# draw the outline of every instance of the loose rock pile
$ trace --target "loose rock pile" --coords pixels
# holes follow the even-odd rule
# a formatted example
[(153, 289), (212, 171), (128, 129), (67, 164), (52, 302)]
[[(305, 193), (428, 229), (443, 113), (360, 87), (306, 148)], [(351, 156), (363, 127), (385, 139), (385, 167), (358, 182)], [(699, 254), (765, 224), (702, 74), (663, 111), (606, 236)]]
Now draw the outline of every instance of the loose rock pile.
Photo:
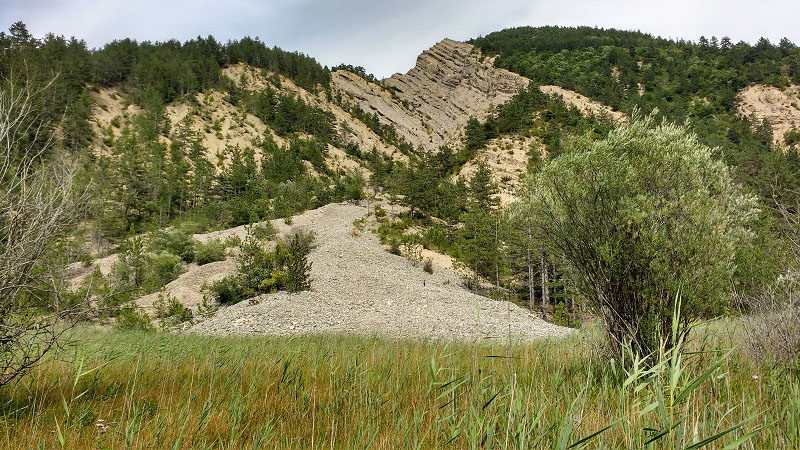
[(569, 329), (550, 324), (512, 303), (492, 300), (472, 293), (462, 287), (460, 278), (451, 271), (437, 266), (431, 275), (404, 257), (389, 254), (371, 232), (354, 232), (353, 222), (366, 214), (367, 208), (353, 205), (331, 204), (295, 217), (291, 228), (312, 230), (317, 233), (317, 246), (311, 251), (312, 271), (312, 290), (296, 294), (280, 293), (260, 296), (255, 306), (246, 301), (219, 310), (215, 316), (195, 325), (189, 331), (204, 334), (256, 334), (289, 335), (319, 333), (379, 334), (394, 337), (429, 337), (453, 340), (526, 340), (569, 333)]

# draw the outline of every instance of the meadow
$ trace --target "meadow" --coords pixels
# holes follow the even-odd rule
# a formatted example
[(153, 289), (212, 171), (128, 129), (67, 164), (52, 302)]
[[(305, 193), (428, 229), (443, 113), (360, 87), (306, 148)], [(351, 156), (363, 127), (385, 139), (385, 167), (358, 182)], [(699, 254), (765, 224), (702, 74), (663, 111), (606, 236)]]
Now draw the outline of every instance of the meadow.
[(503, 448), (798, 448), (800, 444), (800, 384), (795, 372), (764, 367), (737, 346), (737, 321), (729, 320), (704, 326), (676, 351), (654, 356), (650, 361), (612, 361), (604, 357), (600, 327), (589, 326), (566, 338), (522, 344), (503, 342), (470, 344), (348, 336), (266, 337), (221, 337), (81, 328), (74, 333), (72, 344), (52, 354), (48, 361), (0, 391), (0, 447), (12, 449), (45, 448), (193, 448), (348, 449)]

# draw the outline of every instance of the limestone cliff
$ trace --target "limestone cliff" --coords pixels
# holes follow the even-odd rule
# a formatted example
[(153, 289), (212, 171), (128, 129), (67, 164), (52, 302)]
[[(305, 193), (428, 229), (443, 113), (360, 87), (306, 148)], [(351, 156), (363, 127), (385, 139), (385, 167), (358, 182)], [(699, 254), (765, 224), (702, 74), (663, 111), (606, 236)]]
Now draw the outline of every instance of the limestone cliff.
[(415, 66), (405, 74), (396, 74), (378, 84), (370, 82), (359, 76), (346, 71), (334, 71), (332, 79), (334, 89), (367, 112), (376, 113), (384, 123), (392, 124), (403, 138), (414, 146), (430, 150), (446, 144), (454, 144), (459, 141), (465, 124), (471, 116), (483, 119), (499, 105), (504, 103), (528, 85), (529, 79), (505, 70), (494, 67), (492, 58), (482, 58), (479, 50), (470, 44), (445, 39), (424, 52), (418, 58)]

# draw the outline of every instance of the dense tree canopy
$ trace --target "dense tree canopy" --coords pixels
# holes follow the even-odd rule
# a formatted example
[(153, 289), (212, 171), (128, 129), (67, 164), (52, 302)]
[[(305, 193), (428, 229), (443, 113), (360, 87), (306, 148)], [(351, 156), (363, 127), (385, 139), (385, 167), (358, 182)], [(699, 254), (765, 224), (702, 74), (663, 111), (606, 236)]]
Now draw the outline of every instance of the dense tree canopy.
[(651, 116), (614, 130), (602, 141), (581, 137), (573, 140), (564, 154), (553, 160), (529, 180), (525, 197), (516, 210), (517, 219), (531, 229), (547, 253), (564, 262), (573, 284), (595, 307), (605, 320), (609, 332), (618, 346), (629, 339), (641, 346), (643, 354), (656, 350), (660, 339), (669, 337), (675, 298), (683, 297), (683, 320), (713, 316), (725, 311), (730, 299), (729, 290), (735, 272), (736, 254), (746, 248), (753, 236), (749, 228), (758, 216), (757, 198), (744, 192), (733, 180), (726, 165), (714, 157), (712, 149), (703, 145), (687, 129), (667, 123), (657, 124)]

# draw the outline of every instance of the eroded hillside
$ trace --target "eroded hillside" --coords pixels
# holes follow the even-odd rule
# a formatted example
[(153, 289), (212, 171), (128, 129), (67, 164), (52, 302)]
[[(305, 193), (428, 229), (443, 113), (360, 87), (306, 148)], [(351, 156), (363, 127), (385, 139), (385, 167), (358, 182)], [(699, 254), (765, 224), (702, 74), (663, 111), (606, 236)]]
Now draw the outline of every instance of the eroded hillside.
[(739, 93), (738, 113), (749, 118), (755, 118), (757, 122), (764, 121), (770, 124), (773, 134), (773, 143), (780, 148), (788, 148), (785, 138), (787, 132), (794, 130), (800, 130), (800, 86), (793, 85), (783, 90), (773, 86), (759, 85), (755, 84), (747, 87)]
[(393, 125), (401, 136), (415, 147), (431, 150), (443, 145), (452, 145), (460, 142), (464, 126), (470, 117), (485, 119), (497, 106), (506, 102), (529, 84), (527, 79), (511, 72), (493, 67), (493, 58), (483, 58), (478, 50), (470, 44), (445, 39), (424, 52), (418, 58), (415, 66), (405, 74), (396, 74), (378, 84), (372, 83), (357, 75), (343, 70), (334, 72), (332, 76), (333, 89), (352, 101), (365, 111), (377, 114), (382, 122)]

